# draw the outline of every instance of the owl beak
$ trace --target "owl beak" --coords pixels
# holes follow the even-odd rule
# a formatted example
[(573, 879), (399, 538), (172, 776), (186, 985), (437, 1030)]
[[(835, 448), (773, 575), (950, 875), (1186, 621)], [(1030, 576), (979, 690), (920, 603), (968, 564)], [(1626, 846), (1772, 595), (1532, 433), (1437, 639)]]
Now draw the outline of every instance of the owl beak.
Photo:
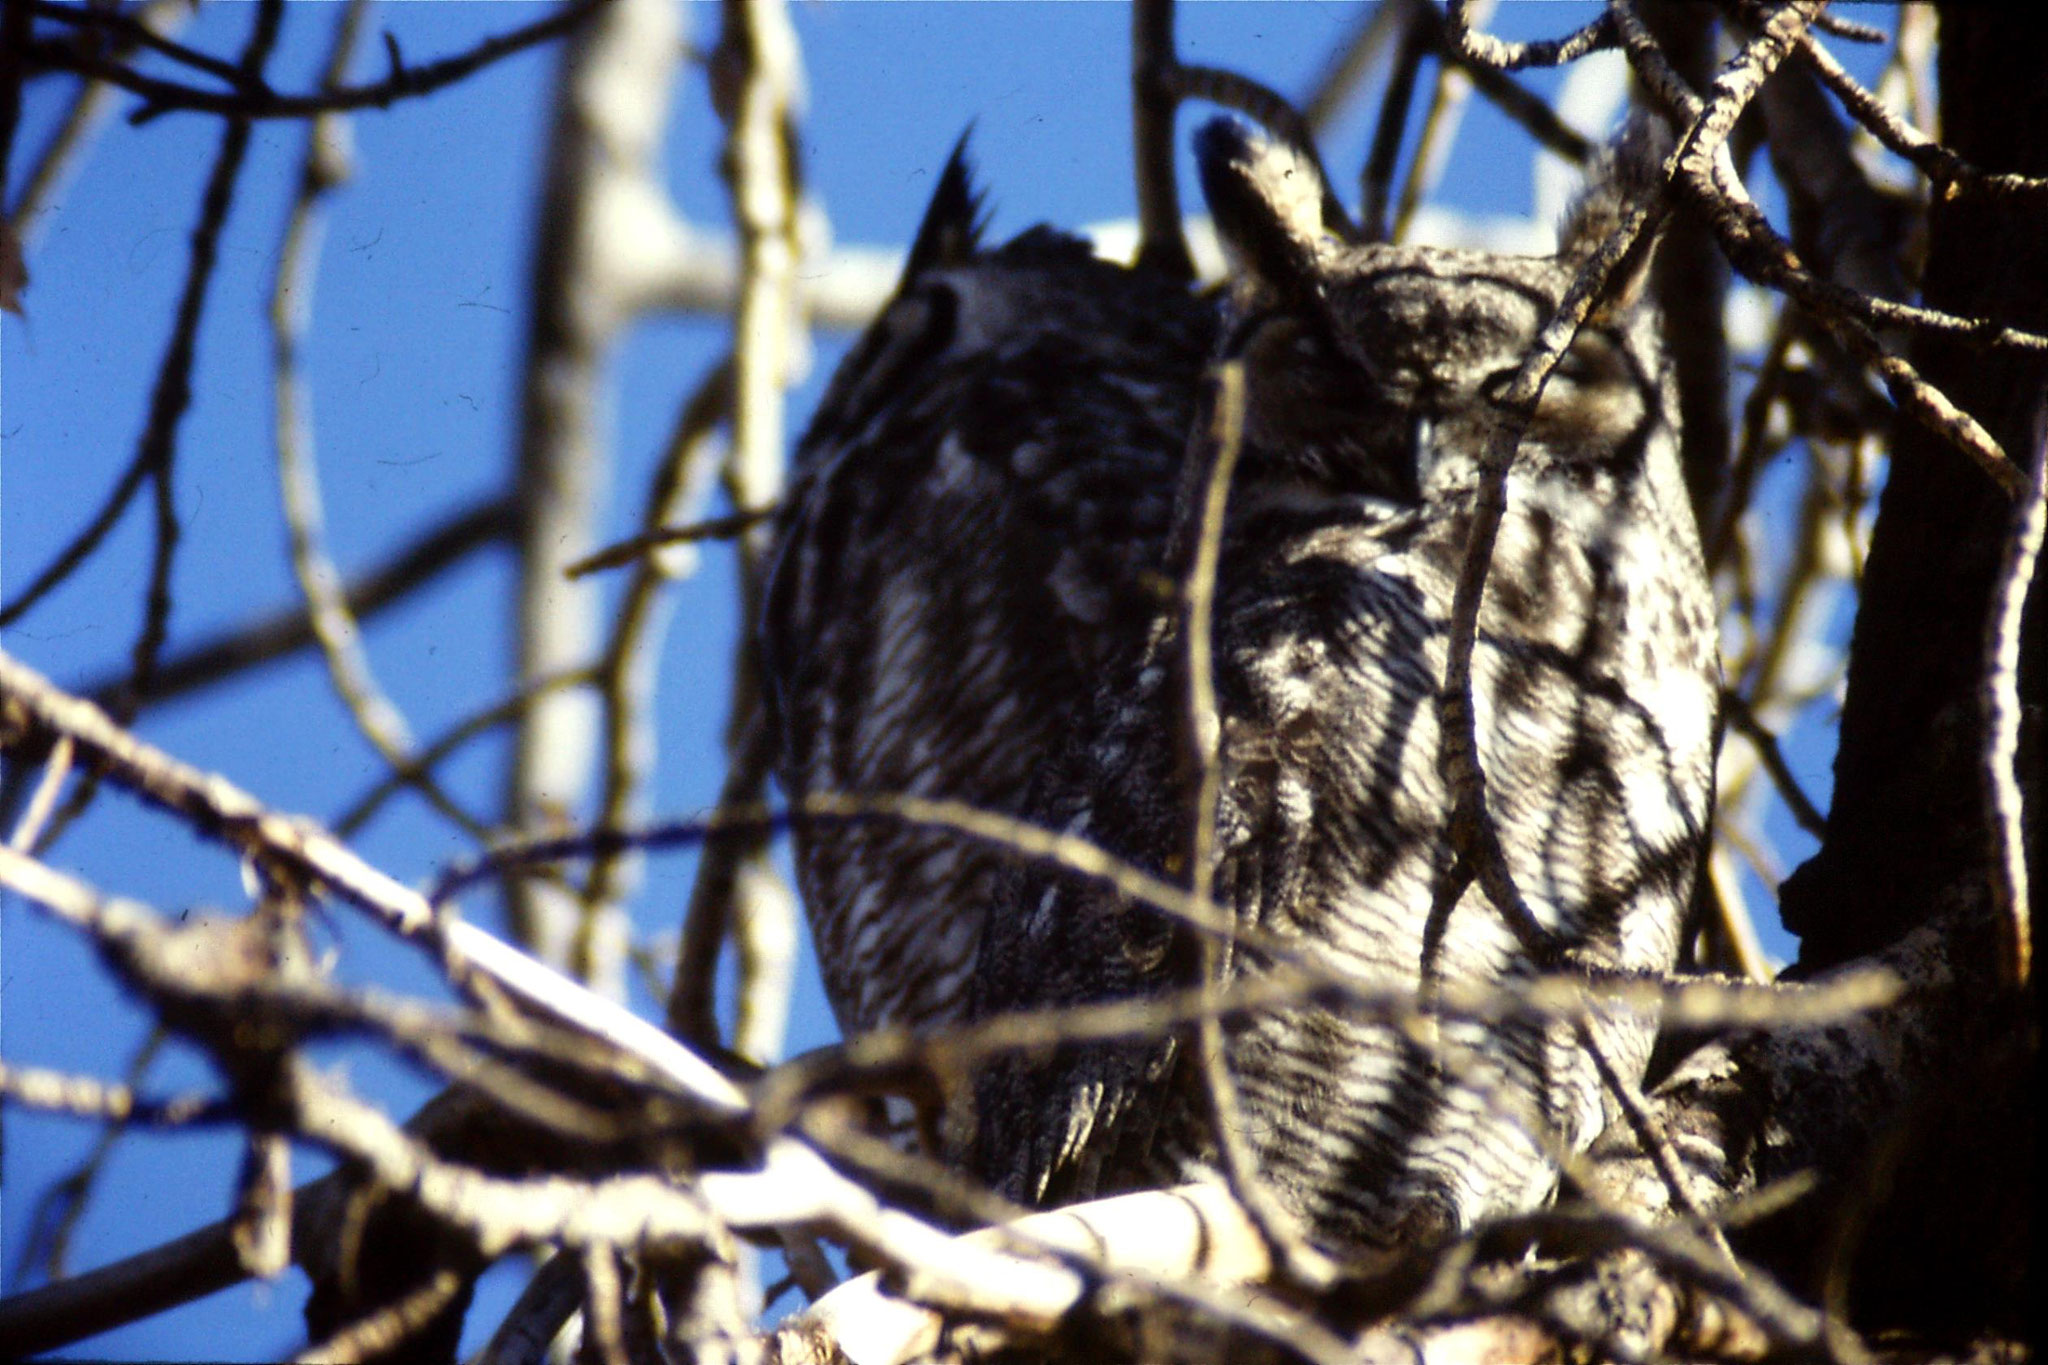
[(1435, 461), (1435, 422), (1426, 414), (1416, 414), (1411, 420), (1409, 436), (1410, 442), (1408, 468), (1412, 478), (1412, 485), (1408, 491), (1419, 500), (1421, 490), (1427, 481)]

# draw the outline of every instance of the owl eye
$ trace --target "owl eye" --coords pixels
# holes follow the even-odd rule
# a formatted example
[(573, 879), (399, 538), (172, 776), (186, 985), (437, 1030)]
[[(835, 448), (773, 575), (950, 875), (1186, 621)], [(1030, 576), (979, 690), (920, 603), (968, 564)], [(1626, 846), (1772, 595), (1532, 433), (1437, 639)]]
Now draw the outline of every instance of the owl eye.
[(1574, 349), (1568, 351), (1561, 357), (1551, 373), (1551, 383), (1560, 380), (1574, 384), (1585, 384), (1595, 377), (1593, 364), (1581, 351)]
[(1498, 401), (1519, 370), (1519, 364), (1494, 370), (1484, 377), (1478, 387), (1480, 395), (1489, 401)]
[(1552, 383), (1561, 380), (1573, 385), (1582, 386), (1611, 382), (1622, 377), (1623, 366), (1614, 343), (1602, 333), (1588, 331), (1580, 335), (1560, 359), (1552, 374)]

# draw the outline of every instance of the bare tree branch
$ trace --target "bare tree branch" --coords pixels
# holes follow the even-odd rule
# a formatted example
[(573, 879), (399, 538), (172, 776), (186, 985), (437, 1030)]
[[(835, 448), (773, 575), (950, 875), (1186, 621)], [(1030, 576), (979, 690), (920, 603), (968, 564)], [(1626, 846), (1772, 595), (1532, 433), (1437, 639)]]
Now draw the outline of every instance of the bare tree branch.
[(651, 530), (603, 549), (569, 567), (567, 574), (572, 577), (623, 566), (665, 546), (735, 538), (772, 518), (780, 508), (772, 506), (745, 510), (725, 516)]
[(1447, 0), (1447, 16), (1450, 39), (1455, 49), (1464, 59), (1506, 71), (1531, 66), (1553, 66), (1568, 63), (1585, 55), (1614, 46), (1616, 41), (1610, 14), (1605, 14), (1563, 39), (1532, 43), (1512, 42), (1472, 30), (1468, 12), (1471, 0)]
[[(666, 624), (663, 600), (670, 585), (693, 567), (694, 552), (674, 551), (641, 559), (618, 604), (594, 682), (604, 705), (604, 774), (598, 817), (601, 827), (624, 827), (646, 818), (645, 788), (656, 757), (656, 731), (651, 713), (655, 689), (655, 671)], [(697, 517), (712, 488), (716, 430), (731, 417), (733, 369), (728, 359), (716, 365), (684, 404), (644, 505), (643, 526)], [(620, 855), (594, 858), (580, 894), (586, 910), (627, 900), (638, 870), (621, 861)], [(577, 578), (586, 560), (565, 570), (567, 577)]]
[[(113, 87), (103, 80), (82, 80), (62, 120), (44, 144), (19, 194), (7, 209), (7, 221), (26, 250), (35, 242), (43, 217), (109, 112), (113, 99)], [(130, 12), (128, 22), (166, 39), (181, 28), (193, 12), (185, 0), (148, 0)], [(132, 41), (116, 42), (111, 54), (118, 61), (132, 51)], [(28, 5), (15, 7), (27, 19)]]
[[(322, 113), (309, 122), (297, 191), (286, 221), (269, 309), (272, 338), (274, 429), (279, 479), (293, 570), (307, 604), (307, 619), (326, 662), (333, 687), (364, 738), (395, 772), (413, 774), (407, 783), (440, 813), (480, 842), (487, 836), (484, 825), (457, 804), (426, 770), (412, 766), (412, 737), (403, 715), (376, 679), (361, 643), (360, 623), (350, 611), (339, 573), (325, 549), (324, 517), (308, 386), (300, 361), (301, 346), (310, 321), (322, 232), (321, 201), (351, 175), (349, 127), (338, 114)], [(368, 13), (367, 0), (351, 0), (342, 13), (322, 79), (323, 89), (338, 86), (352, 59)]]
[(1377, 14), (1408, 14), (1383, 92), (1371, 146), (1361, 173), (1361, 231), (1368, 240), (1389, 240), (1388, 199), (1407, 124), (1418, 68), (1429, 47), (1424, 29), (1428, 21), (1421, 4), (1377, 6)]
[(743, 1101), (730, 1083), (666, 1034), (616, 1004), (595, 995), (471, 924), (440, 916), (422, 896), (366, 864), (309, 822), (276, 814), (222, 778), (200, 772), (124, 732), (89, 702), (64, 694), (33, 672), (0, 652), (1, 744), (18, 753), (37, 754), (68, 734), (83, 762), (257, 862), (276, 860), (296, 876), (368, 912), (397, 934), (434, 943), (461, 965), (461, 973), (476, 972), (547, 1016), (574, 1019), (576, 1026), (629, 1051), (648, 1057), (697, 1101), (714, 1111), (737, 1112)]
[(1826, 819), (1800, 787), (1786, 763), (1776, 737), (1762, 725), (1746, 700), (1738, 693), (1727, 691), (1722, 696), (1728, 723), (1755, 747), (1757, 754), (1801, 828), (1818, 837), (1825, 834)]
[[(1453, 61), (1440, 62), (1433, 82), (1429, 107), (1420, 126), (1416, 150), (1392, 216), (1391, 240), (1404, 241), (1418, 207), (1434, 190), (1443, 173), (1462, 120), (1463, 109), (1474, 83), (1469, 66)], [(1498, 0), (1472, 0), (1473, 19), (1485, 23)]]
[[(515, 520), (511, 500), (495, 498), (466, 508), (422, 531), (344, 588), (343, 599), (357, 623), (369, 620), (466, 561), (476, 551), (507, 540)], [(147, 706), (173, 700), (315, 645), (316, 637), (306, 610), (286, 609), (167, 655), (138, 703)], [(112, 705), (124, 678), (102, 676), (89, 680), (79, 689), (103, 706)]]
[[(202, 196), (198, 222), (192, 234), (189, 263), (167, 346), (157, 373), (145, 426), (134, 456), (100, 510), (79, 535), (0, 612), (0, 627), (17, 623), (89, 558), (116, 524), (146, 479), (156, 490), (156, 538), (143, 632), (136, 644), (129, 686), (139, 695), (148, 691), (169, 610), (168, 567), (178, 534), (171, 497), (178, 426), (191, 400), (191, 376), (198, 330), (219, 249), (219, 241), (241, 171), (251, 133), (247, 120), (231, 120), (226, 127)], [(240, 64), (251, 73), (262, 70), (282, 21), (282, 6), (267, 3), (259, 8)]]
[(2019, 683), (2023, 615), (2036, 570), (2048, 517), (2048, 395), (2043, 395), (2036, 421), (2035, 450), (2028, 490), (2014, 514), (2013, 527), (2004, 552), (1987, 629), (1984, 703), (1986, 732), (1985, 782), (1994, 850), (1992, 889), (2008, 933), (2001, 950), (2008, 980), (2024, 987), (2031, 975), (2033, 909), (2025, 805), (2018, 774), (2023, 708)]
[[(728, 131), (721, 164), (742, 246), (742, 283), (733, 318), (733, 439), (724, 474), (725, 489), (735, 507), (760, 507), (779, 500), (782, 491), (786, 393), (806, 348), (795, 276), (803, 245), (798, 229), (802, 191), (796, 118), (802, 77), (794, 30), (784, 5), (727, 0), (714, 65), (714, 95)], [(754, 833), (718, 841), (705, 850), (688, 907), (669, 1006), (671, 1023), (687, 1037), (715, 1041), (709, 991), (721, 941), (731, 938), (740, 970), (731, 1045), (739, 1055), (762, 1062), (779, 1055), (788, 1014), (796, 914), (795, 898), (769, 862), (765, 835)], [(725, 737), (729, 768), (720, 795), (721, 809), (757, 805), (765, 793), (771, 755), (757, 646), (749, 629), (736, 648)], [(768, 532), (764, 525), (738, 540), (741, 620), (758, 620), (765, 585)]]
[(1178, 96), (1169, 77), (1178, 64), (1174, 47), (1174, 0), (1137, 0), (1132, 9), (1131, 52), (1135, 165), (1134, 178), (1138, 202), (1139, 244), (1135, 262), (1142, 268), (1157, 269), (1176, 279), (1191, 280), (1195, 273), (1182, 228), (1182, 215), (1178, 193), (1174, 138)]
[[(522, 683), (583, 666), (596, 656), (598, 595), (594, 584), (566, 579), (563, 572), (593, 548), (613, 462), (602, 420), (603, 385), (612, 346), (642, 305), (643, 271), (683, 234), (680, 220), (656, 180), (657, 155), (681, 45), (682, 11), (663, 0), (619, 0), (596, 8), (564, 52), (559, 74), (532, 275), (533, 310), (524, 367), (518, 462), (519, 584), (514, 602), (515, 678)], [(577, 689), (540, 696), (518, 716), (505, 796), (505, 824), (521, 831), (565, 828), (590, 793), (599, 721), (597, 697)], [(514, 936), (545, 960), (563, 966), (609, 995), (623, 997), (627, 930), (619, 904), (584, 906), (562, 888), (514, 879), (504, 888)]]
[[(29, 43), (25, 56), (38, 67), (71, 71), (143, 95), (146, 104), (134, 117), (138, 122), (174, 109), (196, 110), (241, 119), (304, 118), (371, 107), (382, 108), (443, 89), (506, 57), (574, 32), (590, 15), (603, 9), (608, 0), (572, 0), (547, 18), (486, 40), (467, 52), (411, 68), (399, 61), (395, 43), (387, 43), (392, 69), (384, 80), (360, 86), (345, 86), (308, 95), (275, 94), (254, 72), (244, 72), (232, 93), (221, 93), (149, 77), (84, 47), (48, 40)], [(134, 20), (114, 12), (29, 0), (39, 18), (109, 27), (126, 36), (162, 49), (167, 43)], [(211, 71), (214, 64), (189, 50), (172, 45), (176, 59)]]

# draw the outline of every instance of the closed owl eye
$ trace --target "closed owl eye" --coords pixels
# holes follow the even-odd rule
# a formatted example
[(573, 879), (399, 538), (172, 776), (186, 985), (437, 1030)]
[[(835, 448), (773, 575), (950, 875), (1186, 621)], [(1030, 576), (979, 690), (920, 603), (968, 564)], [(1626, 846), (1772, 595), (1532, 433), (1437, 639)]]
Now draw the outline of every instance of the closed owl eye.
[(1519, 370), (1519, 365), (1497, 369), (1486, 375), (1479, 385), (1479, 393), (1489, 401), (1498, 401)]
[(1532, 433), (1558, 449), (1571, 450), (1582, 456), (1605, 448), (1637, 427), (1646, 412), (1643, 394), (1625, 352), (1611, 336), (1591, 331), (1582, 334), (1553, 370), (1538, 405)]
[(1582, 333), (1560, 359), (1551, 376), (1552, 383), (1562, 380), (1569, 384), (1583, 386), (1616, 382), (1626, 378), (1626, 367), (1614, 342), (1604, 334), (1590, 330)]
[(1560, 380), (1573, 384), (1585, 384), (1595, 379), (1595, 367), (1586, 355), (1578, 349), (1568, 350), (1559, 360), (1550, 375), (1552, 383)]

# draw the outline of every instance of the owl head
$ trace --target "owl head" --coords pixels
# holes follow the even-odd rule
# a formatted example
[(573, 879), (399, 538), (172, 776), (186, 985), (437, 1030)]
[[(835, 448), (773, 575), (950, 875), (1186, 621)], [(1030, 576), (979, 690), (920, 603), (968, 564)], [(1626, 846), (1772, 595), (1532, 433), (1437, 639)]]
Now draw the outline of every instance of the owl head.
[[(1661, 165), (1662, 125), (1639, 119), (1604, 152), (1562, 227), (1558, 252), (1541, 258), (1351, 240), (1323, 211), (1328, 189), (1313, 161), (1231, 119), (1216, 119), (1199, 131), (1196, 147), (1203, 189), (1232, 268), (1232, 320), (1222, 353), (1243, 363), (1247, 382), (1246, 453), (1250, 467), (1333, 491), (1413, 501), (1436, 489), (1469, 485), (1499, 411), (1494, 401), (1517, 369), (1581, 266), (1620, 221), (1632, 197), (1653, 192)], [(1666, 417), (1655, 319), (1642, 298), (1648, 244), (1612, 278), (1608, 293), (1551, 375), (1518, 452), (1518, 469), (1580, 469), (1638, 462)]]

